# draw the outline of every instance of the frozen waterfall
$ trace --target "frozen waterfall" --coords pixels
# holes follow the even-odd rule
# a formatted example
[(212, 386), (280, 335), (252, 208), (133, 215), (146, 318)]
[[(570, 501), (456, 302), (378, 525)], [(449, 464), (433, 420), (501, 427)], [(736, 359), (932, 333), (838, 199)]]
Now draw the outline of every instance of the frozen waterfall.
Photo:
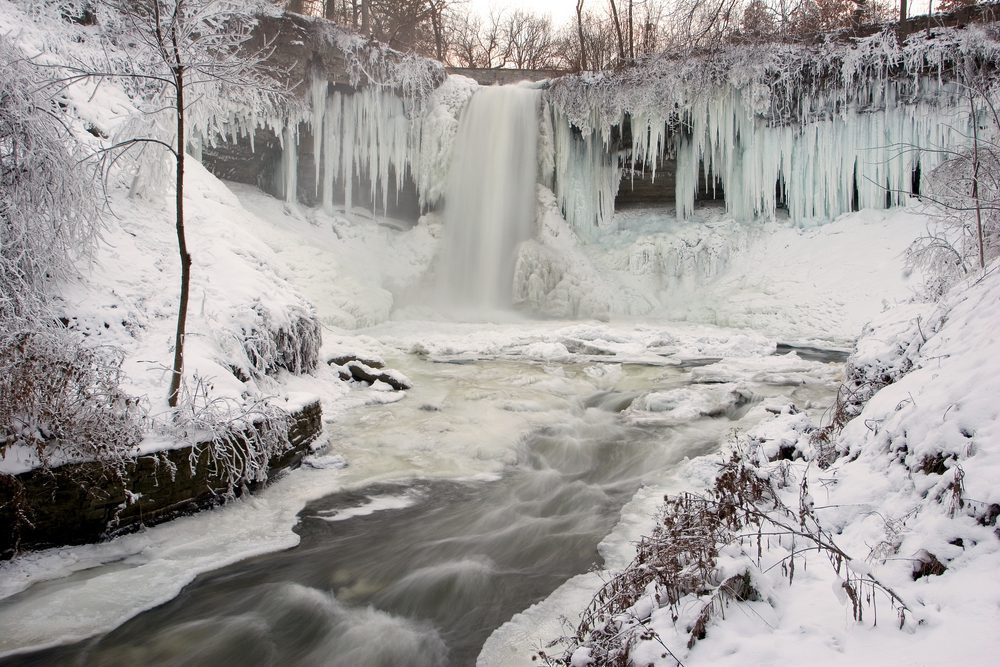
[(439, 268), (439, 293), (445, 306), (465, 312), (482, 312), (510, 308), (514, 266), (519, 244), (533, 236), (536, 200), (538, 124), (540, 90), (519, 86), (481, 88), (472, 97), (463, 114), (455, 141), (445, 194), (445, 236)]

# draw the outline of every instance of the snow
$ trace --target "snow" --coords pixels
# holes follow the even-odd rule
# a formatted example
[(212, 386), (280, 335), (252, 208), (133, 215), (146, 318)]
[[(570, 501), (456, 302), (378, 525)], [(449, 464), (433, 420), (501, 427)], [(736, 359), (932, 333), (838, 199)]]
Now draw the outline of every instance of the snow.
[(680, 222), (668, 211), (646, 209), (615, 213), (614, 222), (619, 229), (588, 243), (579, 238), (560, 215), (552, 193), (540, 185), (538, 195), (539, 238), (522, 246), (515, 272), (514, 303), (548, 317), (587, 317), (601, 319), (649, 318), (692, 321), (753, 329), (775, 335), (784, 342), (823, 347), (849, 347), (864, 323), (885, 306), (910, 299), (921, 287), (920, 276), (903, 268), (903, 256), (907, 246), (931, 224), (917, 204), (905, 209), (867, 210), (844, 215), (825, 225), (803, 229), (779, 222), (762, 225), (742, 224), (717, 209), (704, 211), (690, 221)]
[(379, 511), (405, 508), (414, 505), (416, 500), (412, 495), (403, 494), (399, 495), (386, 495), (367, 497), (365, 503), (359, 506), (345, 509), (339, 509), (320, 511), (314, 516), (328, 522), (336, 522), (362, 516), (367, 516)]
[[(630, 149), (644, 159), (655, 154), (666, 119), (663, 90), (652, 87), (631, 106), (599, 100), (584, 86), (585, 105), (556, 88), (541, 115), (536, 237), (520, 245), (512, 288), (519, 312), (483, 313), (483, 322), (453, 322), (429, 305), (443, 233), (439, 206), (461, 114), (477, 86), (453, 76), (437, 87), (439, 70), (415, 59), (394, 70), (341, 33), (330, 35), (353, 54), (356, 74), (389, 77), (351, 97), (313, 81), (307, 117), (323, 159), (319, 208), (271, 198), (250, 186), (223, 183), (190, 161), (186, 197), (194, 262), (186, 367), (212, 397), (268, 396), (292, 410), (320, 396), (326, 432), (303, 467), (253, 497), (101, 544), (39, 551), (0, 565), (0, 654), (92, 636), (173, 597), (200, 572), (298, 543), (293, 529), (305, 504), (339, 490), (424, 477), (495, 479), (516, 460), (515, 447), (524, 433), (590, 414), (581, 399), (614, 389), (627, 397), (621, 420), (699, 431), (708, 415), (728, 414), (757, 441), (764, 459), (791, 447), (815, 455), (804, 435), (827, 407), (816, 399), (839, 386), (842, 368), (776, 352), (778, 342), (847, 349), (870, 319), (851, 362), (862, 379), (890, 373), (895, 382), (879, 390), (834, 443), (846, 455), (827, 471), (792, 461), (788, 474), (809, 481), (818, 512), (841, 546), (911, 602), (922, 625), (904, 631), (855, 623), (825, 562), (812, 563), (790, 584), (775, 570), (754, 580), (766, 600), (728, 612), (690, 652), (667, 614), (653, 612), (654, 627), (688, 664), (920, 664), (987, 664), (996, 647), (998, 546), (994, 527), (977, 523), (998, 502), (1000, 359), (994, 328), (1000, 320), (1000, 270), (951, 295), (938, 307), (908, 303), (920, 280), (902, 269), (902, 251), (929, 223), (916, 202), (899, 197), (900, 208), (881, 210), (880, 192), (859, 181), (862, 211), (850, 214), (843, 183), (855, 167), (878, 183), (905, 184), (908, 163), (856, 162), (860, 149), (911, 141), (948, 143), (940, 125), (954, 100), (948, 86), (872, 93), (877, 108), (830, 114), (831, 96), (806, 99), (808, 125), (795, 131), (757, 116), (775, 106), (774, 90), (759, 88), (763, 72), (729, 71), (726, 93), (692, 99), (695, 141), (677, 147), (685, 170), (679, 188), (690, 192), (702, 154), (724, 180), (730, 209), (692, 209), (684, 197), (679, 211), (612, 212), (620, 165), (607, 151), (608, 128), (628, 109), (635, 127), (658, 128)], [(169, 192), (129, 198), (117, 179), (112, 185), (113, 222), (94, 266), (62, 287), (56, 308), (90, 340), (123, 348), (127, 388), (161, 414), (179, 282)], [(526, 648), (554, 638), (601, 584), (601, 572), (582, 574), (493, 633), (479, 661), (484, 665), (522, 664)], [(625, 566), (665, 494), (703, 488), (717, 472), (717, 457), (698, 457), (639, 490), (599, 549), (608, 570)], [(333, 193), (336, 175), (373, 172), (372, 194), (386, 209), (390, 180), (411, 172), (427, 212), (414, 224), (356, 211), (350, 190)], [(323, 325), (318, 368), (298, 375), (277, 368), (246, 341), (254, 331), (291, 332), (304, 320)], [(110, 135), (134, 109), (123, 91), (107, 85), (69, 90), (74, 117)], [(341, 381), (327, 360), (349, 356), (389, 364), (388, 375), (414, 386), (405, 392)], [(423, 628), (323, 598), (336, 616), (416, 643)], [(1, 2), (0, 25), (24, 25), (19, 42), (38, 51), (45, 40), (70, 42), (66, 34), (43, 35), (15, 3)], [(848, 84), (872, 71), (878, 40), (836, 59)], [(334, 521), (413, 504), (409, 495), (375, 495), (364, 505), (322, 517)], [(954, 48), (994, 49), (991, 40), (974, 30), (941, 50), (903, 51), (906, 67)], [(286, 192), (295, 192), (296, 118), (260, 120), (286, 134)], [(912, 560), (930, 552), (949, 567), (943, 575), (912, 581)], [(0, 472), (17, 473), (36, 464), (24, 450), (7, 448)], [(784, 175), (791, 210), (785, 220), (769, 186)], [(733, 573), (743, 561), (738, 549), (724, 552), (719, 572)], [(154, 434), (140, 446), (143, 452), (184, 445)], [(679, 388), (665, 374), (684, 368), (693, 383)], [(726, 434), (701, 433), (711, 449)], [(905, 97), (901, 112), (880, 108)], [(806, 57), (789, 46), (786, 62)], [(791, 170), (809, 175), (791, 184)], [(582, 649), (573, 664), (589, 661)]]

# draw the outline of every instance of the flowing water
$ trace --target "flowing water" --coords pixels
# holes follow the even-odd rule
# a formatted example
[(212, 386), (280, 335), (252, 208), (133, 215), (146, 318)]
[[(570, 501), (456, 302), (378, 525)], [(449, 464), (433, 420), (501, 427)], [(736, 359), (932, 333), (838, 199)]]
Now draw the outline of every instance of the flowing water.
[[(763, 396), (791, 392), (802, 402), (826, 395), (823, 387), (757, 384), (709, 415), (650, 423), (629, 418), (629, 407), (651, 388), (717, 395), (719, 384), (690, 384), (692, 364), (667, 367), (573, 363), (554, 365), (493, 361), (449, 365), (411, 359), (406, 369), (420, 384), (403, 402), (358, 409), (333, 428), (334, 440), (353, 464), (341, 474), (358, 480), (357, 486), (310, 503), (300, 515), (298, 547), (252, 558), (201, 576), (170, 601), (95, 639), (1, 660), (2, 665), (307, 665), (398, 666), (473, 665), (488, 635), (516, 613), (547, 597), (567, 579), (603, 563), (597, 545), (613, 530), (623, 506), (643, 484), (650, 483), (684, 458), (709, 453)], [(439, 462), (419, 462), (420, 443), (379, 443), (378, 437), (437, 440), (447, 458), (499, 457), (508, 460), (494, 477), (438, 478)], [(505, 415), (524, 420), (523, 436), (505, 446), (491, 443), (490, 426), (504, 425)], [(390, 467), (405, 474), (395, 481), (370, 481), (390, 477)], [(533, 647), (527, 644), (520, 653), (528, 665)]]
[(514, 264), (518, 245), (533, 236), (536, 203), (538, 123), (540, 90), (516, 86), (493, 86), (476, 91), (462, 115), (453, 150), (445, 207), (445, 235), (439, 281), (439, 294), (446, 308), (467, 314), (510, 308)]

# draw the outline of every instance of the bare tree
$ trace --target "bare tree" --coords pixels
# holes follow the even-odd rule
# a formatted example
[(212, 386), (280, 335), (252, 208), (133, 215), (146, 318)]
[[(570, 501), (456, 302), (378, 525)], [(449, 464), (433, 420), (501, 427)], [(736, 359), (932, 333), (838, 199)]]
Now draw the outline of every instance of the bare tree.
[(586, 50), (585, 46), (586, 42), (583, 25), (583, 0), (577, 0), (576, 7), (577, 27), (579, 42), (579, 68), (582, 70), (587, 70), (587, 63)]
[(449, 48), (447, 59), (448, 64), (471, 68), (477, 68), (480, 64), (480, 56), (479, 41), (482, 28), (482, 22), (477, 16), (467, 11), (449, 12), (446, 17), (445, 26)]
[(481, 67), (494, 68), (503, 67), (507, 62), (509, 56), (503, 32), (504, 16), (503, 12), (492, 11), (479, 33), (479, 50)]
[(633, 19), (633, 0), (628, 0), (627, 20), (628, 22), (628, 46), (629, 58), (634, 61), (635, 58), (634, 26)]
[(799, 5), (797, 11), (793, 13), (791, 29), (796, 32), (809, 34), (834, 30), (851, 26), (856, 6), (854, 0), (806, 0)]
[(746, 39), (753, 41), (758, 41), (772, 38), (778, 31), (777, 21), (773, 11), (763, 0), (751, 0), (743, 10), (740, 27), (741, 35)]
[(503, 37), (510, 62), (518, 69), (538, 69), (552, 66), (555, 53), (555, 44), (550, 18), (534, 15), (522, 10), (516, 10), (508, 14), (503, 24)]
[(436, 57), (435, 30), (435, 17), (444, 10), (445, 2), (437, 0), (433, 3), (423, 0), (362, 0), (360, 5), (361, 13), (361, 30), (363, 34), (368, 35), (398, 50), (412, 51), (431, 57)]
[(624, 61), (626, 53), (622, 28), (615, 0), (608, 0), (611, 16), (612, 23), (617, 39), (619, 61)]
[(583, 15), (584, 49), (587, 55), (590, 68), (594, 70), (608, 69), (614, 67), (619, 61), (620, 54), (617, 43), (616, 34), (610, 16), (593, 14), (588, 12)]
[[(246, 48), (255, 22), (253, 0), (101, 0), (109, 21), (110, 38), (126, 40), (135, 46), (126, 70), (103, 72), (81, 72), (80, 76), (115, 76), (129, 83), (140, 104), (145, 104), (144, 116), (128, 128), (134, 135), (124, 138), (108, 150), (120, 152), (157, 146), (173, 157), (175, 194), (175, 225), (180, 265), (180, 291), (168, 404), (177, 407), (183, 370), (187, 312), (192, 261), (186, 237), (184, 206), (184, 182), (189, 119), (192, 115), (205, 121), (205, 108), (226, 108), (224, 114), (241, 107), (245, 113), (275, 113), (286, 93), (263, 63), (269, 52), (266, 48), (254, 51)], [(167, 121), (172, 116), (173, 130)]]
[(699, 0), (678, 0), (667, 18), (667, 22), (671, 27), (667, 37), (672, 47), (679, 48), (705, 47), (720, 44), (729, 38), (737, 29), (742, 15), (742, 0), (710, 0), (706, 2)]
[(430, 9), (430, 18), (434, 40), (434, 54), (436, 59), (441, 62), (445, 62), (446, 54), (444, 18), (444, 13), (447, 5), (445, 0), (428, 0), (428, 5)]
[(660, 49), (663, 42), (661, 37), (662, 27), (667, 10), (665, 3), (660, 0), (645, 0), (642, 4), (642, 12), (639, 42), (639, 54), (652, 54)]

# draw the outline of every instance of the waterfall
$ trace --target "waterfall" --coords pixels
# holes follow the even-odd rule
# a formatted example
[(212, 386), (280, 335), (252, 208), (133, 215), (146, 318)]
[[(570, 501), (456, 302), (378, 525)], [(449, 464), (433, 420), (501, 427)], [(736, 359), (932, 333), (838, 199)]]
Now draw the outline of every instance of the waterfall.
[(539, 89), (515, 86), (495, 86), (477, 90), (463, 112), (455, 141), (446, 190), (444, 211), (445, 233), (439, 276), (439, 291), (446, 306), (464, 312), (486, 312), (510, 308), (514, 265), (519, 245), (533, 236), (536, 202)]

